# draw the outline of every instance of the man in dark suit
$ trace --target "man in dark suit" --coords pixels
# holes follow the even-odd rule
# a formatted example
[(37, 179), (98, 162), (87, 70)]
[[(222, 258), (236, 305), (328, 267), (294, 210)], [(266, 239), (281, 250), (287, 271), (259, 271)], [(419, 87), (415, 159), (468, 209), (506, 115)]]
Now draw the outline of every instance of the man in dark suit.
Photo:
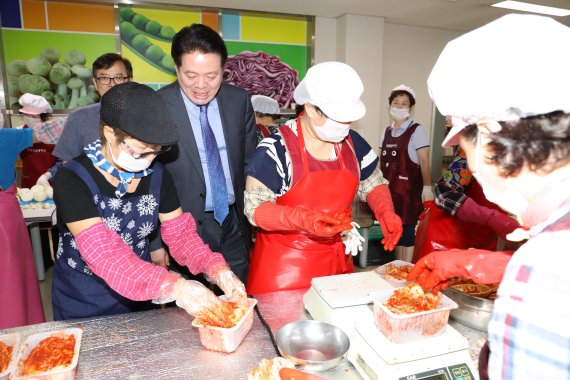
[[(183, 211), (190, 211), (197, 223), (198, 233), (213, 251), (221, 252), (233, 271), (242, 281), (246, 282), (249, 266), (249, 250), (251, 241), (249, 227), (244, 215), (245, 166), (256, 145), (256, 130), (255, 117), (249, 96), (245, 90), (223, 83), (223, 68), (228, 56), (225, 43), (217, 32), (202, 24), (194, 24), (180, 30), (173, 38), (171, 53), (176, 66), (177, 81), (157, 91), (164, 99), (178, 130), (179, 138), (178, 145), (161, 158), (174, 179)], [(220, 194), (227, 199), (227, 204), (222, 205), (226, 212), (219, 212)], [(220, 175), (215, 175), (212, 162), (213, 154), (216, 158)]]

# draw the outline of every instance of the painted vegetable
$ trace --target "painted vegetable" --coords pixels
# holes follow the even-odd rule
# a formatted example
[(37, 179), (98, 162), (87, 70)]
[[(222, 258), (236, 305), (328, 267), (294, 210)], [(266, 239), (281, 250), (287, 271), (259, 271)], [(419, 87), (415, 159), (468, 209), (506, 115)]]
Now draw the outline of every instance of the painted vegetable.
[(299, 81), (298, 72), (284, 62), (282, 62), (278, 56), (271, 56), (261, 51), (256, 52), (246, 51), (228, 58), (227, 62), (224, 68), (224, 82), (243, 88), (251, 95), (258, 94), (268, 96), (278, 101), (281, 108), (289, 108), (293, 98), (293, 92)]
[[(85, 66), (86, 60), (85, 54), (78, 50), (70, 50), (65, 53), (61, 62), (61, 51), (52, 47), (48, 47), (41, 50), (39, 56), (27, 60), (17, 59), (9, 62), (6, 67), (9, 98), (9, 104), (15, 107), (19, 107), (18, 98), (24, 93), (31, 93), (44, 96), (55, 109), (72, 108), (82, 104), (91, 104), (99, 99), (98, 95), (88, 93), (87, 88), (91, 84), (92, 70)], [(79, 90), (77, 96), (73, 97), (75, 89)], [(71, 82), (76, 88), (72, 88), (67, 84)], [(86, 98), (79, 103), (79, 98)], [(75, 80), (70, 79), (78, 79), (82, 84)], [(75, 101), (71, 102), (72, 97)]]
[(45, 48), (41, 51), (40, 56), (46, 59), (52, 64), (53, 64), (59, 61), (61, 54), (58, 49), (49, 47), (51, 48)]
[(66, 66), (60, 63), (55, 63), (52, 67), (49, 76), (50, 80), (57, 85), (57, 94), (66, 95), (68, 90), (67, 86), (67, 82), (71, 77), (71, 70)]
[(18, 78), (18, 87), (21, 93), (31, 93), (36, 95), (40, 95), (44, 91), (48, 90), (51, 88), (50, 84), (48, 80), (38, 75), (24, 74)]

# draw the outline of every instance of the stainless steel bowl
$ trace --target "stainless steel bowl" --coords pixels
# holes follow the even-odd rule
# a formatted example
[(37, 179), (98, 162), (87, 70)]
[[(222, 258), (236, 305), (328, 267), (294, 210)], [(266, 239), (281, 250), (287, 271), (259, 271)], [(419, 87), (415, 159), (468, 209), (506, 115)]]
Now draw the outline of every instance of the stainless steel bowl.
[(450, 316), (455, 320), (467, 326), (483, 332), (487, 332), (487, 328), (492, 314), (494, 303), (492, 300), (471, 296), (461, 292), (451, 287), (450, 287), (442, 292), (458, 304), (458, 308), (451, 311)]
[(339, 364), (344, 354), (348, 351), (350, 344), (349, 338), (340, 328), (324, 322), (313, 320), (301, 320), (284, 325), (278, 332), (276, 336), (277, 344), (282, 356), (291, 361), (302, 369), (314, 371), (323, 371), (334, 367)]

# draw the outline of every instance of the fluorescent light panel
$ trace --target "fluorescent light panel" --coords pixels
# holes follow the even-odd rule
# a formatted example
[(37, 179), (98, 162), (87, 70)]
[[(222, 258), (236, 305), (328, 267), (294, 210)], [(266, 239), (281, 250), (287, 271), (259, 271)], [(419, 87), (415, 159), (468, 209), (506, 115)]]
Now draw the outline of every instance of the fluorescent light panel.
[(509, 0), (493, 4), (490, 6), (502, 8), (522, 11), (534, 13), (544, 14), (556, 16), (566, 16), (570, 15), (570, 9), (565, 9), (545, 6), (517, 1), (513, 1)]

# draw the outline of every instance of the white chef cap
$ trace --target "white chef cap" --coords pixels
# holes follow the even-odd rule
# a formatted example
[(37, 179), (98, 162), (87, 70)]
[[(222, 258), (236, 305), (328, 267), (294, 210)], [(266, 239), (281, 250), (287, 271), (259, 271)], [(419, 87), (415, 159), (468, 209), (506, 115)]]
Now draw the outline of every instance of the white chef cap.
[(25, 93), (19, 98), (19, 102), (22, 107), (18, 112), (33, 115), (38, 115), (44, 113), (51, 113), (53, 112), (52, 108), (47, 100), (41, 96), (29, 93)]
[(294, 92), (294, 98), (297, 104), (301, 105), (308, 103), (318, 107), (330, 118), (336, 121), (343, 122), (352, 122), (360, 119), (366, 114), (366, 109), (360, 98), (364, 90), (362, 82), (360, 78), (354, 69), (345, 63), (331, 61), (317, 64), (313, 66), (308, 70), (306, 75), (296, 88)]
[(279, 105), (277, 101), (270, 97), (262, 95), (252, 95), (251, 100), (254, 111), (260, 113), (268, 115), (276, 115), (280, 113)]
[(414, 102), (416, 99), (416, 94), (414, 90), (410, 87), (403, 84), (400, 84), (392, 89), (391, 92), (392, 93), (396, 91), (405, 91), (409, 93), (413, 98)]
[(441, 113), (452, 117), (453, 127), (441, 146), (450, 146), (458, 144), (458, 133), (466, 126), (484, 118), (500, 121), (516, 120), (530, 116), (543, 114), (559, 110), (570, 112), (570, 97), (568, 93), (570, 86), (570, 28), (548, 17), (532, 15), (509, 14), (473, 31), (463, 35), (448, 43), (438, 59), (427, 81), (430, 95)]

